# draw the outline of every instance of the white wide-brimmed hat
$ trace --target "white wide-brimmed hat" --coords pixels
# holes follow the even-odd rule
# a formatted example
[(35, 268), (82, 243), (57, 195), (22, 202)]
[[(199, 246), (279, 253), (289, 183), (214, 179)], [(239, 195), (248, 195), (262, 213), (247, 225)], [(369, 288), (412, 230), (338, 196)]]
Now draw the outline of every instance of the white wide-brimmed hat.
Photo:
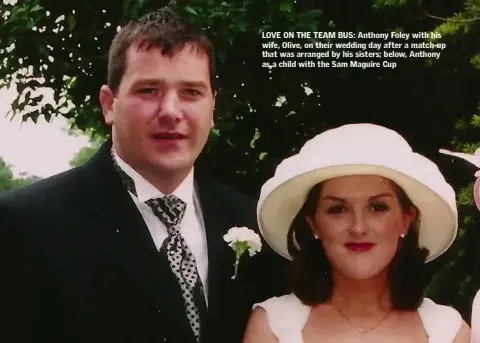
[(355, 175), (377, 175), (390, 179), (403, 189), (413, 203), (420, 210), (419, 237), (419, 245), (428, 249), (427, 262), (436, 258), (446, 251), (454, 241), (458, 228), (458, 217), (455, 191), (446, 181), (436, 164), (414, 151), (403, 137), (394, 131), (374, 124), (363, 123), (345, 125), (322, 133), (305, 143), (299, 153), (284, 160), (277, 167), (274, 175), (262, 186), (257, 209), (257, 216), (260, 230), (266, 241), (277, 253), (288, 259), (292, 259), (287, 249), (287, 234), (293, 220), (304, 204), (307, 196), (312, 187), (323, 181), (337, 177)]

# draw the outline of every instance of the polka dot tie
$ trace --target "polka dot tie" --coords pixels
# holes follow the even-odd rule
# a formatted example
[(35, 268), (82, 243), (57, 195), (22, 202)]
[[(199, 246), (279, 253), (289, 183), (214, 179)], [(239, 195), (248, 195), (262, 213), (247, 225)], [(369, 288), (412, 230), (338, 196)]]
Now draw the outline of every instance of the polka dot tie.
[[(168, 195), (161, 198), (148, 199), (145, 203), (150, 206), (153, 212), (167, 228), (168, 236), (165, 240), (160, 250), (164, 249), (166, 253), (170, 267), (180, 287), (185, 306), (186, 314), (193, 332), (198, 342), (200, 342), (201, 330), (201, 313), (205, 308), (203, 286), (196, 267), (196, 262), (194, 256), (180, 232), (180, 224), (184, 216), (186, 207), (186, 203), (180, 199), (173, 195)], [(114, 164), (128, 190), (136, 195), (135, 185), (133, 181), (117, 164), (114, 158)]]
[(185, 305), (186, 314), (196, 338), (200, 342), (200, 311), (195, 300), (195, 291), (198, 286), (203, 291), (200, 278), (197, 271), (195, 259), (185, 240), (179, 232), (179, 226), (185, 212), (186, 204), (180, 199), (172, 195), (168, 195), (162, 198), (151, 199), (144, 202), (151, 207), (154, 213), (164, 224), (167, 228), (169, 236), (164, 242), (163, 247), (165, 248), (170, 266), (180, 286)]

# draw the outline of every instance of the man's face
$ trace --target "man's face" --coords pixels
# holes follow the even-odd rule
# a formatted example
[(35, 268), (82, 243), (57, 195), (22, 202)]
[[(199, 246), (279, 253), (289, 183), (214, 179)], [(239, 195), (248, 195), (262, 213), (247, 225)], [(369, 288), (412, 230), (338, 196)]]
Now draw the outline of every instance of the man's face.
[(178, 173), (188, 173), (206, 143), (210, 130), (213, 126), (213, 113), (215, 97), (211, 88), (208, 56), (191, 45), (186, 45), (184, 49), (177, 52), (171, 57), (162, 54), (160, 49), (153, 47), (149, 50), (139, 49), (134, 43), (127, 52), (126, 69), (118, 90), (115, 95), (106, 85), (102, 87), (100, 98), (106, 123), (112, 126), (112, 135), (114, 147), (121, 158), (139, 172), (160, 176)]

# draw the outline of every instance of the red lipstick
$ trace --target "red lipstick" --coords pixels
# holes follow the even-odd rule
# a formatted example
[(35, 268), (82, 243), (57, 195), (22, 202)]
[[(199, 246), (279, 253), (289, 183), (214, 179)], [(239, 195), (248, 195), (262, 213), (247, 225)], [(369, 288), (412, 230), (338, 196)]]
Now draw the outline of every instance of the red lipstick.
[(364, 252), (368, 251), (373, 248), (375, 244), (366, 242), (349, 242), (343, 245), (350, 250), (356, 252)]

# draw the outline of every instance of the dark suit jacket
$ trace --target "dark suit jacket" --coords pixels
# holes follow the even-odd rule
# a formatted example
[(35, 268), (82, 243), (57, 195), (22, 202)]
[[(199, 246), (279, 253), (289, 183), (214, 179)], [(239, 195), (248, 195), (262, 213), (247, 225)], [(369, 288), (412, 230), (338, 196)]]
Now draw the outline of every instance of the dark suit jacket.
[[(164, 258), (158, 253), (144, 221), (114, 170), (106, 145), (85, 165), (41, 181), (19, 190), (0, 195), (0, 342), (100, 342), (131, 343), (152, 342), (194, 342), (186, 321), (178, 288), (173, 286), (173, 278)], [(273, 253), (265, 243), (261, 252), (253, 257), (245, 255), (240, 264), (238, 278), (231, 280), (234, 270), (234, 252), (223, 239), (223, 235), (233, 226), (247, 226), (256, 230), (255, 201), (211, 180), (195, 175), (206, 228), (209, 260), (209, 305), (204, 342), (240, 343), (253, 303), (286, 292), (283, 281), (285, 261)]]

